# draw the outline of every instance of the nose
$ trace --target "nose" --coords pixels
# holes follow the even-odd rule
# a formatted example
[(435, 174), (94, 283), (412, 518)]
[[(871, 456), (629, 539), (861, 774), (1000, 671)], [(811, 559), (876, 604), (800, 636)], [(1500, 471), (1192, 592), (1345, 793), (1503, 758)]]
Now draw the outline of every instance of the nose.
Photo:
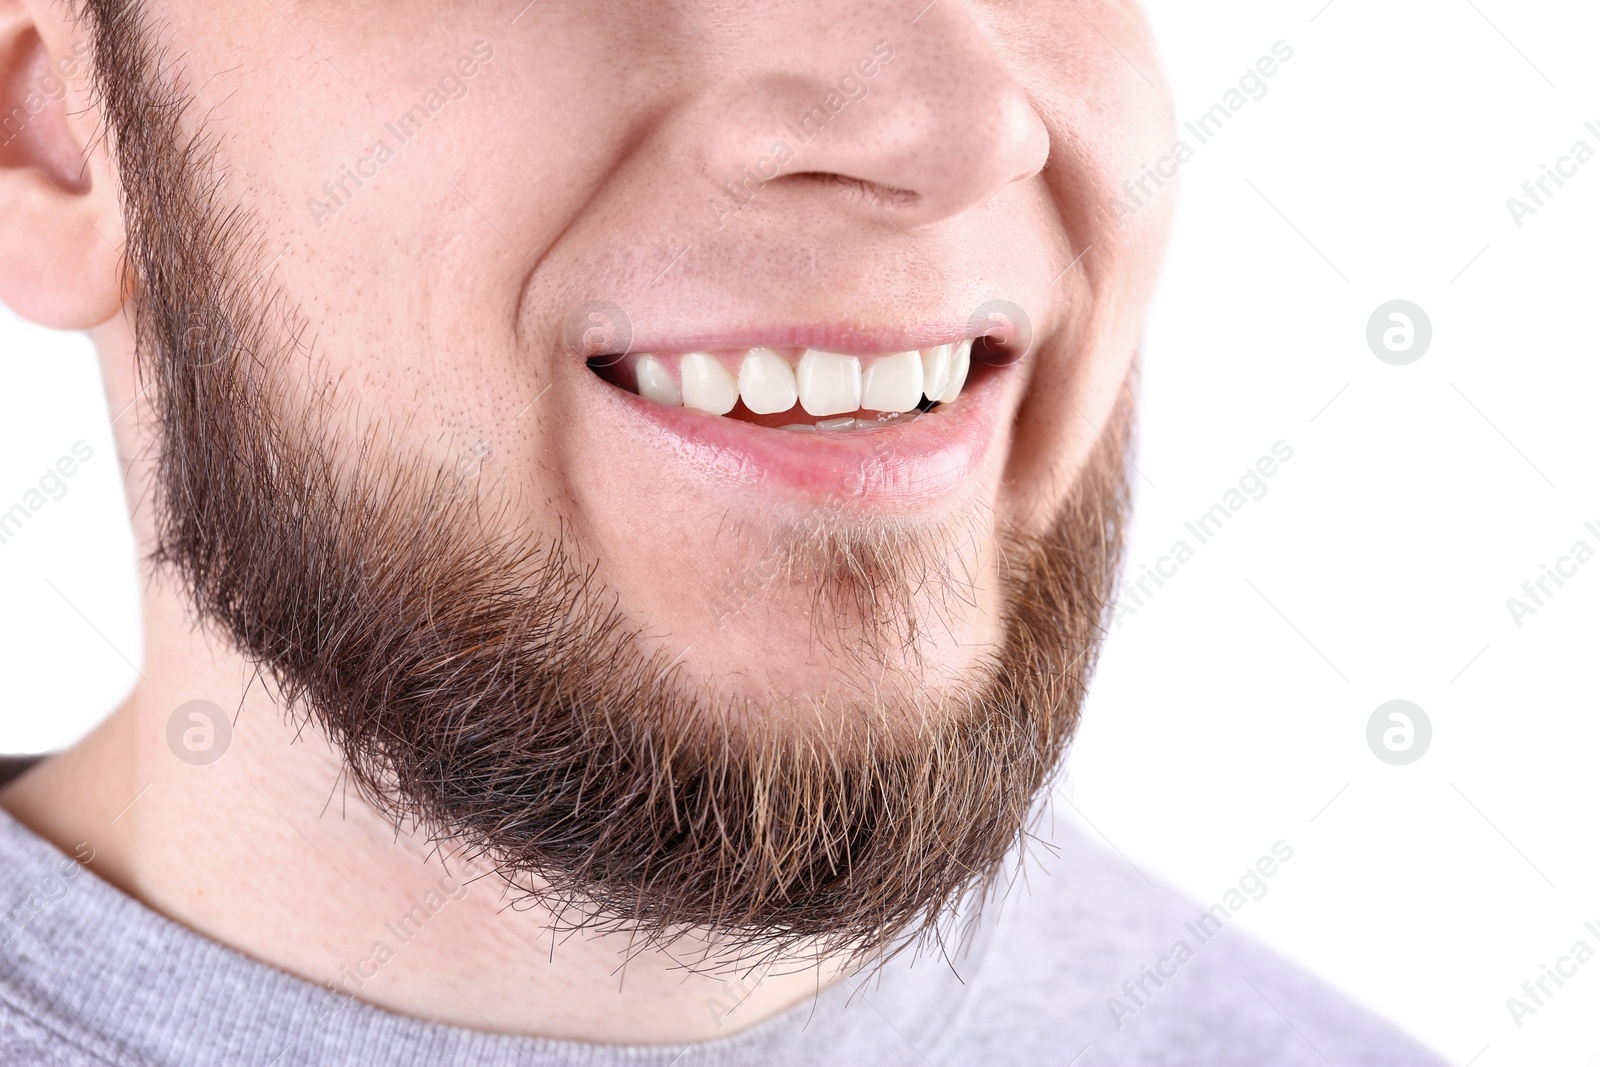
[[(727, 86), (740, 100), (727, 99), (707, 162), (713, 180), (749, 183), (752, 168), (764, 187), (779, 181), (793, 194), (829, 198), (863, 214), (909, 228), (932, 225), (981, 206), (1007, 186), (1039, 174), (1050, 150), (1048, 129), (983, 28), (968, 15), (959, 0), (936, 0), (912, 24), (899, 3), (892, 17), (874, 18), (869, 13), (880, 5), (858, 1), (821, 42), (777, 41)], [(809, 0), (804, 21), (816, 27), (834, 6)], [(780, 144), (789, 148), (789, 158), (774, 161)]]

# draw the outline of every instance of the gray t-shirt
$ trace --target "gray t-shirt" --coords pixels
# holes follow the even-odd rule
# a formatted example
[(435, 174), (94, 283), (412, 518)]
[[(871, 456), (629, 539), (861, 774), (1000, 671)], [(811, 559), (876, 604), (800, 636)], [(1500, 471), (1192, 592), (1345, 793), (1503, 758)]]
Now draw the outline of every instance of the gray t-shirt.
[(1056, 823), (1052, 833), (1055, 855), (1037, 848), (1000, 907), (989, 907), (953, 967), (936, 954), (894, 961), (872, 982), (846, 981), (754, 1028), (699, 1045), (617, 1046), (508, 1036), (424, 1022), (361, 1003), (247, 957), (166, 919), (119, 891), (0, 811), (0, 1065), (292, 1066), (312, 1064), (567, 1067), (660, 1067), (846, 1065), (1045, 1064), (1103, 1067), (1443, 1065), (1436, 1056), (1235, 932), (1226, 920), (1228, 896), (1211, 912), (1149, 882), (1126, 861)]

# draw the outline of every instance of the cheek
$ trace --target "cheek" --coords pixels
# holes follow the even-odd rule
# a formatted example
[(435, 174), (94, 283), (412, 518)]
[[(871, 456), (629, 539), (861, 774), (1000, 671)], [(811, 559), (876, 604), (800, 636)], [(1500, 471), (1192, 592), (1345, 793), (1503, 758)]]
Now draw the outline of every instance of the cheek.
[(1143, 167), (1170, 153), (1174, 139), (1171, 103), (1155, 56), (1136, 13), (1117, 4), (1093, 17), (1116, 43), (1078, 33), (1081, 27), (1063, 23), (1061, 40), (1071, 42), (1071, 55), (1035, 66), (1029, 88), (1051, 132), (1052, 152), (1044, 177), (1052, 203), (1068, 235), (1057, 271), (1078, 260), (1055, 284), (1066, 293), (1064, 317), (1053, 334), (1062, 340), (1042, 351), (1030, 395), (1016, 423), (1014, 453), (1008, 472), (1006, 504), (1023, 522), (1043, 526), (1066, 496), (1121, 399), (1136, 362), (1146, 308), (1158, 274), (1176, 198), (1176, 181), (1170, 180), (1131, 217), (1116, 208), (1124, 181), (1139, 178)]
[[(191, 112), (230, 132), (219, 143), (219, 163), (229, 176), (222, 195), (247, 209), (265, 261), (311, 345), (307, 392), (334, 382), (364, 424), (378, 413), (405, 413), (392, 428), (429, 457), (455, 462), (454, 449), (492, 449), (491, 469), (539, 446), (526, 441), (538, 412), (519, 417), (546, 382), (518, 325), (519, 300), (532, 266), (582, 209), (630, 136), (626, 103), (613, 94), (582, 91), (600, 44), (585, 38), (553, 40), (550, 26), (520, 42), (504, 39), (477, 48), (473, 19), (432, 20), (425, 36), (378, 46), (334, 22), (301, 25), (338, 68), (307, 49), (293, 31), (269, 22), (235, 35), (247, 43), (228, 55), (197, 50), (185, 79), (199, 88)], [(463, 78), (458, 65), (471, 55), (474, 74)]]

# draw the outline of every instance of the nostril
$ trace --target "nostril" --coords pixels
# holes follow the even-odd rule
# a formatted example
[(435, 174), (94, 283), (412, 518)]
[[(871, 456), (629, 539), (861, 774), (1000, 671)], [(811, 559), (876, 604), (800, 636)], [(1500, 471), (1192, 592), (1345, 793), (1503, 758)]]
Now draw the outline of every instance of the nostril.
[(914, 190), (831, 171), (801, 171), (784, 175), (782, 180), (799, 185), (808, 184), (818, 187), (829, 187), (839, 192), (851, 203), (864, 204), (887, 210), (903, 210), (916, 206), (924, 197)]

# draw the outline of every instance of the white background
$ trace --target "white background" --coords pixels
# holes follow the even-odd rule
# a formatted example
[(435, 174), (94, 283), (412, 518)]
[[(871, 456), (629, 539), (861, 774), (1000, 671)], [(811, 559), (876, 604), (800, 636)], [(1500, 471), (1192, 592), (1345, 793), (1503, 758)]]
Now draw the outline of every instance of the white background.
[[(1518, 628), (1505, 603), (1581, 538), (1600, 550), (1596, 448), (1594, 311), (1600, 276), (1592, 246), (1600, 204), (1600, 158), (1584, 167), (1518, 229), (1505, 202), (1582, 137), (1600, 151), (1595, 45), (1600, 19), (1590, 5), (1479, 0), (1214, 3), (1162, 0), (1148, 5), (1183, 120), (1197, 119), (1280, 39), (1295, 50), (1267, 86), (1183, 166), (1180, 219), (1145, 347), (1139, 504), (1129, 562), (1134, 579), (1183, 538), (1197, 554), (1112, 632), (1060, 804), (1147, 873), (1210, 905), (1279, 839), (1295, 852), (1233, 922), (1400, 1024), (1459, 1065), (1593, 1064), (1600, 1055), (1600, 958), (1587, 964), (1518, 1029), (1505, 1002), (1581, 938), (1600, 950), (1600, 866), (1594, 847), (1600, 741), (1594, 669), (1600, 559), (1586, 565)], [(0, 551), (0, 751), (44, 750), (71, 742), (113, 707), (138, 675), (137, 593), (107, 412), (86, 341), (0, 320), (0, 511), (81, 439), (95, 450), (68, 488)], [(1377, 705), (1401, 697), (1423, 707), (1435, 732), (1427, 754), (1409, 766), (1385, 765), (1367, 748), (1366, 722)], [(1421, 305), (1434, 327), (1430, 350), (1408, 367), (1379, 362), (1364, 340), (1372, 310), (1396, 297)], [(1280, 440), (1294, 450), (1266, 487), (1203, 546), (1185, 529)]]

